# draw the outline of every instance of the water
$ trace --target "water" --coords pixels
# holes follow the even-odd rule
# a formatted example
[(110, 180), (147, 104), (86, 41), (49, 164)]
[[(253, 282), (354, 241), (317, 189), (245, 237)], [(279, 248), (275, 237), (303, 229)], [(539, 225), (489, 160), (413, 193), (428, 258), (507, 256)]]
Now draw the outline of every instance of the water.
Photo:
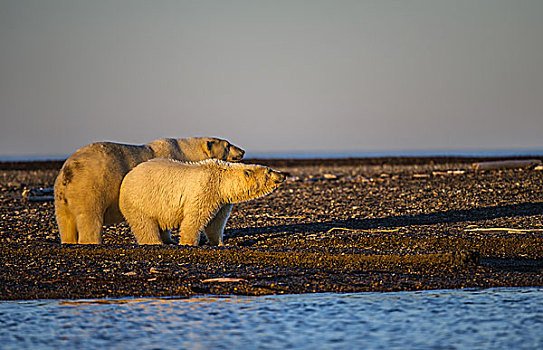
[(202, 297), (186, 299), (150, 299), (9, 301), (0, 303), (0, 349), (38, 348), (43, 349), (74, 348), (81, 349), (216, 349), (337, 349), (352, 348), (375, 349), (393, 348), (400, 349), (543, 349), (543, 289), (525, 289), (450, 290), (419, 292), (341, 294), (314, 294), (256, 297)]

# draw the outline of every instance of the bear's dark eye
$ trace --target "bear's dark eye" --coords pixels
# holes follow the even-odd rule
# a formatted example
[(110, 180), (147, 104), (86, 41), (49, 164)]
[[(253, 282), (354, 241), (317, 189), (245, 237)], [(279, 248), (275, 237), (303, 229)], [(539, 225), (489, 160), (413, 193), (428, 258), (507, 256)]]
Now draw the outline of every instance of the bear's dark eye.
[(211, 152), (213, 147), (214, 141), (207, 141), (207, 148), (209, 152)]

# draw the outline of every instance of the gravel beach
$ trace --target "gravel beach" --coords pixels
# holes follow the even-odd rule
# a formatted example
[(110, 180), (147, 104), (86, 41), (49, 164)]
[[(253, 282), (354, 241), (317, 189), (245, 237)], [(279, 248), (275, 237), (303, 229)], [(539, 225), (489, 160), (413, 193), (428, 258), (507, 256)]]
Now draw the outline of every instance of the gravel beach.
[(126, 223), (105, 228), (103, 246), (61, 245), (55, 220), (53, 203), (42, 193), (31, 190), (51, 188), (62, 162), (40, 162), (0, 163), (0, 299), (67, 299), (142, 296), (162, 296), (181, 297), (204, 294), (225, 295), (257, 295), (289, 293), (395, 291), (432, 289), (543, 286), (543, 171), (541, 166), (507, 169), (475, 170), (472, 163), (497, 159), (436, 157), (432, 158), (392, 158), (297, 160), (248, 160), (244, 162), (263, 164), (290, 173), (288, 180), (274, 192), (266, 197), (236, 205), (226, 227), (224, 247), (209, 247), (203, 238), (200, 247), (166, 246), (137, 246)]

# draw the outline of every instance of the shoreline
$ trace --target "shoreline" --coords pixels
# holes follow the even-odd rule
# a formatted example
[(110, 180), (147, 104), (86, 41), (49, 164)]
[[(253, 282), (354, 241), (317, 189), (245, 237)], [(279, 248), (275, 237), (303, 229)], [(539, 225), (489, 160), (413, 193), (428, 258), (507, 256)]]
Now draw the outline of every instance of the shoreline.
[(99, 246), (60, 245), (52, 201), (30, 202), (22, 196), (23, 190), (51, 187), (63, 161), (0, 162), (0, 300), (43, 299), (87, 299), (113, 297), (152, 297), (210, 295), (256, 295), (328, 292), (406, 291), (440, 289), (543, 286), (543, 172), (532, 167), (475, 171), (471, 163), (494, 160), (542, 158), (538, 157), (447, 157), (409, 157), (310, 159), (248, 159), (243, 162), (263, 164), (289, 172), (291, 176), (278, 190), (265, 197), (235, 206), (225, 231), (225, 247), (209, 247), (203, 242), (200, 247), (164, 246), (138, 246), (125, 223), (108, 227), (104, 231), (104, 244)]

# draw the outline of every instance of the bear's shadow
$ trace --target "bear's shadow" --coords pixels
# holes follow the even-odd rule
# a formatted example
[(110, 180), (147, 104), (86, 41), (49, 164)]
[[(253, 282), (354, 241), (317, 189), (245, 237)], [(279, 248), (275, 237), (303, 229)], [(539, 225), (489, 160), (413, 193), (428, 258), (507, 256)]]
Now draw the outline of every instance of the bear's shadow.
[(389, 229), (409, 226), (441, 224), (450, 224), (468, 221), (479, 221), (510, 217), (522, 217), (543, 214), (543, 202), (535, 202), (476, 208), (464, 210), (447, 210), (415, 215), (408, 215), (392, 216), (383, 218), (332, 220), (323, 222), (305, 223), (300, 223), (259, 227), (252, 227), (229, 229), (225, 230), (225, 237), (229, 238), (251, 236), (257, 236), (265, 234), (277, 234), (282, 233), (286, 235), (293, 233), (305, 233), (309, 234), (322, 233), (327, 231), (334, 227), (340, 227), (350, 229), (355, 229), (368, 230), (380, 228), (381, 229)]

